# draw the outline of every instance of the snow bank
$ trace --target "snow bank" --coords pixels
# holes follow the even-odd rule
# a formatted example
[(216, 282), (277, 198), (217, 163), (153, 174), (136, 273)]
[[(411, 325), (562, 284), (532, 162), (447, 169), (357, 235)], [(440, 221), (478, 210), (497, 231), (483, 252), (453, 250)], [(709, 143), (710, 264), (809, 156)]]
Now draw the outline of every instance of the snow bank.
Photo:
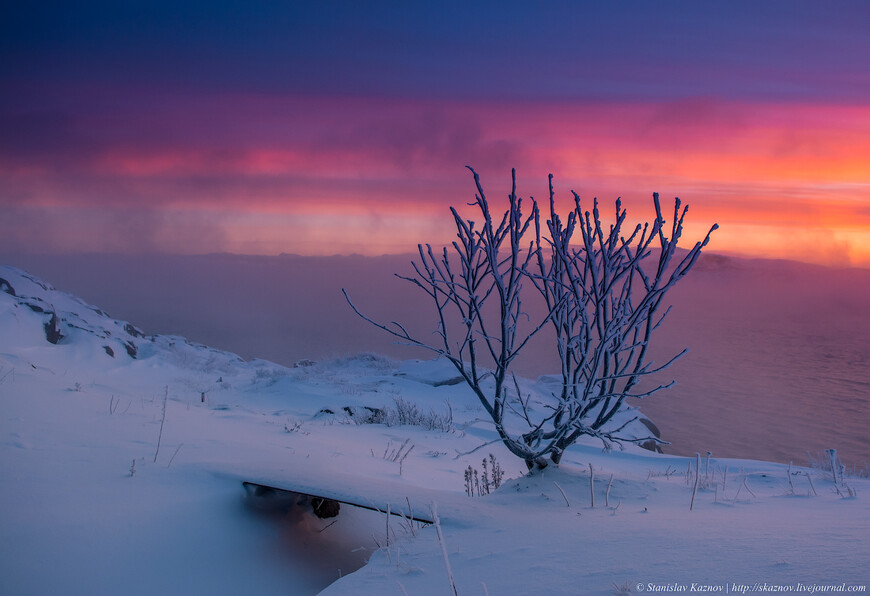
[[(569, 449), (562, 465), (531, 476), (497, 443), (463, 456), (495, 437), (474, 398), (441, 362), (397, 362), (370, 355), (287, 368), (263, 361), (250, 361), (176, 337), (150, 336), (16, 269), (0, 269), (0, 351), (0, 576), (4, 592), (18, 594), (241, 594), (449, 594), (443, 552), (447, 554), (459, 594), (603, 594), (690, 590), (693, 583), (736, 591), (741, 585), (862, 585), (868, 584), (870, 519), (867, 479), (849, 477), (837, 484), (828, 470), (702, 456), (699, 472), (695, 459), (655, 454), (635, 447), (605, 453), (594, 440)], [(354, 495), (377, 495), (418, 508), (438, 503), (443, 543), (433, 529), (391, 518), (388, 537), (385, 516), (344, 507), (337, 518), (320, 520), (304, 507), (259, 508), (245, 498), (241, 481), (253, 478), (326, 486)], [(439, 413), (451, 404), (453, 431), (359, 423), (354, 408), (388, 408), (398, 398)], [(489, 496), (469, 498), (465, 493), (464, 472), (492, 453), (506, 471), (506, 482)], [(62, 338), (50, 344), (44, 327), (55, 313)], [(122, 346), (133, 343), (135, 358)], [(403, 459), (391, 457), (402, 446)]]

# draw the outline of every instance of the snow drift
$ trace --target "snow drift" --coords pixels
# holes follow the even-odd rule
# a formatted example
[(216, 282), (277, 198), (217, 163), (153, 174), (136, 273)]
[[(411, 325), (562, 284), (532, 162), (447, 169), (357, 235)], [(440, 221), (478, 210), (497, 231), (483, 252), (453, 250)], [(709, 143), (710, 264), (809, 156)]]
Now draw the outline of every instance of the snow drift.
[[(868, 480), (835, 472), (828, 464), (804, 467), (700, 455), (689, 458), (657, 454), (632, 446), (606, 453), (595, 440), (569, 448), (561, 465), (531, 476), (497, 443), (474, 398), (444, 362), (394, 361), (374, 354), (299, 364), (296, 368), (243, 358), (173, 336), (149, 335), (15, 268), (0, 267), (0, 460), (0, 575), (4, 591), (17, 594), (211, 593), (449, 594), (448, 563), (459, 594), (602, 594), (690, 590), (693, 585), (733, 592), (754, 586), (866, 588), (870, 566)], [(336, 518), (321, 519), (305, 508), (285, 507), (264, 511), (245, 506), (243, 479), (287, 481), (359, 494), (385, 494), (412, 507), (438, 508), (441, 531), (344, 506)], [(506, 472), (501, 487), (482, 497), (466, 496), (464, 474), (470, 468), (482, 474), (481, 460), (492, 454)], [(432, 426), (358, 417), (357, 412), (397, 408), (399, 403), (413, 404), (422, 418), (449, 415), (450, 425)], [(539, 391), (540, 381), (524, 380), (524, 387)]]

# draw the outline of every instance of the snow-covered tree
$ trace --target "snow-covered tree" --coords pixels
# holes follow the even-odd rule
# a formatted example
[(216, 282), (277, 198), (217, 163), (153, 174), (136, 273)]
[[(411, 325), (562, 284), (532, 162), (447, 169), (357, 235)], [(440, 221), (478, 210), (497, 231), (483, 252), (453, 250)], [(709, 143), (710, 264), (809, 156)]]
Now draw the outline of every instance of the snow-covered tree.
[[(603, 225), (596, 199), (591, 212), (582, 210), (580, 197), (574, 193), (574, 207), (564, 222), (556, 212), (552, 179), (550, 175), (549, 217), (542, 227), (538, 204), (532, 197), (528, 214), (523, 213), (523, 201), (516, 194), (516, 179), (514, 171), (508, 209), (500, 218), (494, 218), (477, 174), (471, 167), (477, 189), (474, 204), (482, 218), (480, 227), (451, 208), (458, 239), (437, 253), (430, 245), (419, 245), (413, 276), (400, 276), (428, 294), (438, 318), (437, 342), (431, 343), (414, 336), (400, 323), (380, 324), (362, 314), (348, 298), (351, 308), (366, 320), (411, 345), (423, 347), (449, 360), (478, 398), (507, 449), (525, 461), (529, 467), (546, 465), (545, 456), (558, 463), (565, 449), (583, 435), (595, 436), (606, 442), (658, 440), (654, 437), (632, 438), (619, 435), (625, 424), (615, 427), (611, 422), (628, 397), (645, 397), (671, 384), (639, 390), (639, 381), (671, 365), (685, 350), (661, 366), (653, 366), (647, 359), (651, 335), (667, 313), (656, 315), (666, 293), (693, 267), (716, 225), (688, 252), (678, 256), (676, 249), (687, 210), (675, 199), (673, 223), (667, 230), (657, 194), (653, 194), (655, 221), (624, 230), (627, 214), (617, 199), (614, 224)], [(531, 404), (529, 395), (524, 396), (512, 371), (517, 358), (532, 337), (551, 326), (561, 377), (561, 387), (543, 403)], [(536, 321), (523, 303), (524, 289), (541, 297), (546, 308)]]
[[(606, 442), (630, 440), (619, 435), (623, 427), (608, 425), (628, 397), (644, 398), (674, 383), (641, 390), (638, 383), (645, 377), (663, 370), (688, 351), (683, 351), (661, 365), (655, 366), (647, 359), (651, 336), (668, 313), (657, 314), (667, 292), (692, 268), (717, 225), (713, 225), (704, 238), (685, 254), (678, 255), (677, 248), (688, 208), (675, 199), (672, 224), (667, 228), (657, 193), (653, 194), (655, 217), (652, 223), (639, 224), (626, 232), (624, 226), (628, 215), (617, 198), (613, 225), (603, 226), (597, 198), (591, 212), (583, 210), (580, 197), (574, 192), (574, 207), (564, 224), (555, 209), (552, 179), (550, 175), (550, 218), (546, 221), (548, 250), (542, 245), (540, 227), (537, 233), (537, 275), (530, 276), (551, 313), (562, 383), (551, 420), (541, 421), (524, 437), (526, 441), (547, 453), (558, 463), (562, 451), (582, 435), (597, 436)], [(578, 229), (580, 238), (573, 245)], [(640, 440), (657, 440), (654, 436)]]

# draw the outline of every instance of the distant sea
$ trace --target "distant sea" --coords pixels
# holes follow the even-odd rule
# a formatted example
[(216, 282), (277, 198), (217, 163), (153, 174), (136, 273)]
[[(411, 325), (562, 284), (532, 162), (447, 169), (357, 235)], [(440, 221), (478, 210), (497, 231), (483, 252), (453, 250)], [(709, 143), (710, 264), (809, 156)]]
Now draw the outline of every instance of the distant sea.
[[(845, 464), (863, 469), (870, 461), (870, 270), (828, 268), (785, 261), (751, 260), (706, 254), (688, 277), (670, 293), (674, 307), (654, 341), (654, 356), (659, 363), (688, 346), (690, 353), (658, 377), (663, 383), (676, 378), (677, 386), (640, 402), (639, 407), (658, 425), (669, 444), (665, 452), (683, 455), (712, 451), (714, 457), (763, 459), (803, 465), (827, 448), (837, 448)], [(288, 366), (303, 358), (316, 360), (363, 352), (378, 352), (398, 359), (432, 357), (423, 350), (395, 345), (392, 339), (355, 316), (339, 291), (345, 286), (359, 308), (377, 320), (405, 322), (425, 336), (434, 329), (431, 307), (424, 294), (392, 273), (410, 274), (410, 256), (361, 257), (237, 256), (21, 255), (7, 254), (0, 261), (22, 268), (150, 333), (175, 334), (249, 358), (265, 358)], [(529, 377), (555, 372), (550, 344), (540, 337), (520, 364), (522, 375)]]

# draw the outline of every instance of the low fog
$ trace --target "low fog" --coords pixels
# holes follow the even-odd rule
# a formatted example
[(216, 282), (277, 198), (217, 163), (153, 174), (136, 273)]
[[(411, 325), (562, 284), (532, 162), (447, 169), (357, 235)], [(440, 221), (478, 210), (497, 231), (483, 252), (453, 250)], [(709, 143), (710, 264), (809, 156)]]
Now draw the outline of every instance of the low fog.
[[(661, 362), (687, 346), (691, 352), (658, 377), (661, 381), (677, 380), (677, 386), (642, 402), (641, 409), (661, 427), (663, 438), (672, 442), (665, 452), (687, 455), (710, 450), (718, 457), (750, 457), (805, 464), (809, 456), (831, 446), (838, 449), (846, 463), (862, 466), (870, 459), (870, 412), (870, 270), (828, 268), (783, 261), (750, 260), (705, 254), (693, 272), (668, 295), (675, 306), (654, 340), (655, 358)], [(398, 358), (431, 358), (432, 354), (418, 348), (396, 345), (391, 337), (357, 317), (344, 300), (340, 288), (345, 287), (357, 306), (376, 320), (406, 322), (424, 338), (435, 328), (431, 306), (422, 292), (393, 273), (411, 274), (411, 256), (358, 257), (236, 256), (6, 255), (2, 261), (26, 270), (108, 312), (111, 316), (131, 322), (148, 334), (172, 334), (251, 358), (262, 358), (290, 366), (300, 359), (318, 360), (362, 352), (375, 352)], [(541, 336), (520, 364), (522, 374), (529, 377), (555, 372), (550, 345)]]

